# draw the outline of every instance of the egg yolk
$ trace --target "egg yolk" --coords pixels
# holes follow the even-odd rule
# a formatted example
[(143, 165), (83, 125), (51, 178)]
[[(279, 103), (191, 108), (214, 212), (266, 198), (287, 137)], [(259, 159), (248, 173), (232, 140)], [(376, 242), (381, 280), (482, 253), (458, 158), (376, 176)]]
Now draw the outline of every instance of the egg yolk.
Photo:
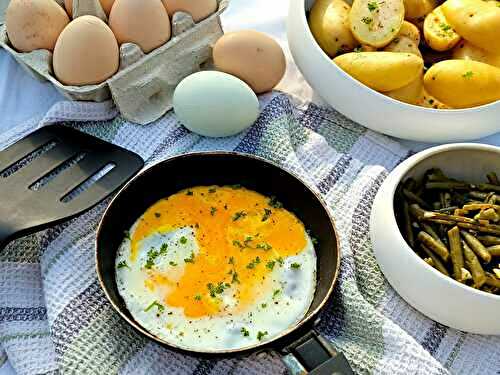
[[(170, 288), (164, 300), (167, 305), (184, 309), (185, 316), (194, 318), (241, 311), (250, 306), (262, 295), (280, 291), (269, 291), (270, 283), (267, 277), (275, 267), (280, 267), (286, 257), (298, 254), (304, 250), (307, 244), (307, 235), (303, 224), (296, 216), (281, 207), (279, 203), (258, 193), (238, 186), (232, 187), (197, 187), (182, 191), (158, 202), (149, 208), (139, 222), (132, 236), (131, 247), (131, 262), (137, 258), (139, 244), (142, 240), (155, 233), (164, 233), (187, 227), (193, 228), (200, 251), (185, 262), (184, 272), (180, 280), (170, 280), (168, 274), (160, 274), (153, 269), (149, 271), (148, 289), (157, 285), (166, 285)], [(229, 289), (233, 299), (237, 305), (229, 307), (221, 300), (223, 292)]]

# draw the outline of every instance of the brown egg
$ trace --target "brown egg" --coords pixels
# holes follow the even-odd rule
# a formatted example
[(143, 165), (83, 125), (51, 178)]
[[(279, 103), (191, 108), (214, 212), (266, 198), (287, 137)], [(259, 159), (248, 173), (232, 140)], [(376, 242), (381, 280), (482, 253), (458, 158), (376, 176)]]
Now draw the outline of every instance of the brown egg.
[(53, 50), (56, 43), (57, 39), (62, 31), (69, 22), (69, 19), (62, 7), (52, 0), (11, 0), (6, 12), (5, 17), (6, 26), (9, 39), (13, 46), (20, 52), (30, 52), (34, 50), (41, 49)]
[[(108, 17), (112, 7), (115, 0), (100, 0), (101, 6)], [(70, 17), (72, 17), (73, 9), (73, 0), (64, 0), (64, 2), (66, 10)]]
[(249, 30), (229, 33), (220, 38), (215, 45), (213, 51), (214, 64), (218, 70), (231, 74), (243, 80), (258, 94), (272, 90), (281, 80), (285, 74), (286, 66), (286, 60), (283, 52), (279, 44), (274, 40), (265, 34), (255, 31)]
[(54, 50), (53, 61), (54, 72), (58, 80), (65, 85), (72, 85), (77, 86), (95, 84), (101, 83), (116, 73), (119, 66), (119, 48), (116, 40), (111, 30), (103, 21), (96, 17), (87, 15), (79, 17), (72, 21), (63, 31), (58, 39)]
[(148, 53), (164, 44), (170, 39), (171, 33), (170, 21), (166, 10), (160, 0), (150, 0), (146, 1), (140, 0), (115, 0), (109, 18), (109, 24), (117, 39), (120, 45), (128, 42), (137, 44), (145, 53)]
[(163, 3), (170, 17), (172, 17), (176, 12), (180, 11), (185, 12), (190, 14), (195, 22), (198, 22), (206, 18), (212, 14), (217, 10), (218, 5), (216, 0), (162, 0)]

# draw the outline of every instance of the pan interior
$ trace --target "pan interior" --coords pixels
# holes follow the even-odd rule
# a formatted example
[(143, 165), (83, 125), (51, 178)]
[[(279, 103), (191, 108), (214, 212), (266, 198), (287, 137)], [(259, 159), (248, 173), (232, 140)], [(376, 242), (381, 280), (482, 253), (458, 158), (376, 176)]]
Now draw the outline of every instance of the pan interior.
[[(222, 153), (202, 153), (185, 155), (166, 160), (148, 169), (126, 186), (110, 205), (102, 220), (97, 237), (97, 270), (106, 294), (116, 309), (140, 332), (167, 345), (176, 346), (170, 343), (163, 342), (150, 334), (134, 321), (119, 293), (115, 278), (115, 260), (117, 251), (123, 239), (124, 232), (152, 205), (159, 200), (186, 188), (203, 185), (233, 185), (238, 184), (267, 196), (276, 196), (286, 209), (295, 213), (318, 240), (316, 247), (317, 263), (317, 279), (316, 292), (309, 310), (301, 323), (312, 318), (329, 296), (337, 273), (339, 259), (335, 229), (329, 216), (318, 197), (297, 178), (276, 166), (254, 157), (240, 154)], [(283, 334), (292, 331), (293, 327)]]

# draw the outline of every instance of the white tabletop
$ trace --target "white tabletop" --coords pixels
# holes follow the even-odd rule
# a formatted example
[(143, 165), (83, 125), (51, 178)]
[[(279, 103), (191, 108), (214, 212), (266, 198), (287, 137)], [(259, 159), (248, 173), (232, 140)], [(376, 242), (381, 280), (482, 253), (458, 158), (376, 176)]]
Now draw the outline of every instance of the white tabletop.
[[(223, 14), (223, 26), (226, 31), (245, 29), (253, 29), (268, 33), (277, 39), (284, 48), (288, 58), (288, 68), (287, 75), (278, 88), (308, 100), (320, 101), (304, 80), (291, 58), (288, 49), (286, 37), (286, 19), (289, 0), (231, 0), (230, 8)], [(4, 51), (0, 49), (0, 136), (3, 131), (34, 118), (40, 117), (55, 103), (64, 99), (50, 84), (39, 82), (30, 76)], [(496, 135), (476, 141), (500, 146), (500, 132)], [(415, 150), (419, 150), (430, 146), (427, 144), (401, 141), (406, 145)], [(12, 374), (13, 370), (7, 362), (0, 370), (0, 375)]]

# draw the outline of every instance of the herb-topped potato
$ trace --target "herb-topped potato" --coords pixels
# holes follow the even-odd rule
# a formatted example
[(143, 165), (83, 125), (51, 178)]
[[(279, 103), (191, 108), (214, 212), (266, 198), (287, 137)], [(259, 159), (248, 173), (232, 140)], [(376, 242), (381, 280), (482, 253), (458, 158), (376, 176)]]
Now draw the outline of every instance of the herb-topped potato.
[(457, 34), (453, 28), (448, 22), (442, 11), (441, 7), (436, 7), (431, 13), (426, 16), (424, 23), (424, 36), (427, 43), (434, 51), (445, 51), (452, 48), (460, 41), (461, 37)]
[(403, 0), (387, 0), (383, 1), (371, 0), (354, 0), (349, 17), (351, 30), (355, 38), (361, 43), (367, 44), (378, 48), (383, 47), (389, 43), (396, 37), (402, 25), (404, 18), (404, 9)]
[(500, 68), (500, 53), (496, 54), (485, 50), (475, 46), (469, 42), (462, 40), (453, 50), (453, 59), (470, 60), (482, 62)]

